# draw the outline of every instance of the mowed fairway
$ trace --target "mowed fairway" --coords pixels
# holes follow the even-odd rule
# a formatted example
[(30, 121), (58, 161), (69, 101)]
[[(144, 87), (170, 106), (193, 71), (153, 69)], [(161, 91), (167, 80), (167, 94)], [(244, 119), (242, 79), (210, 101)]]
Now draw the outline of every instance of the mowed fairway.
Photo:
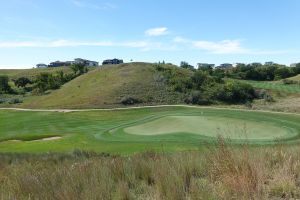
[(246, 142), (257, 145), (262, 145), (273, 144), (279, 141), (283, 143), (293, 144), (297, 144), (299, 140), (300, 126), (300, 116), (296, 114), (290, 114), (236, 110), (192, 107), (177, 106), (165, 107), (113, 110), (99, 110), (64, 112), (24, 111), (0, 110), (0, 152), (26, 152), (30, 153), (55, 152), (68, 152), (78, 149), (90, 151), (120, 154), (127, 154), (149, 150), (166, 151), (171, 151), (194, 150), (215, 141), (219, 134), (225, 138), (231, 138), (233, 143), (242, 143)]

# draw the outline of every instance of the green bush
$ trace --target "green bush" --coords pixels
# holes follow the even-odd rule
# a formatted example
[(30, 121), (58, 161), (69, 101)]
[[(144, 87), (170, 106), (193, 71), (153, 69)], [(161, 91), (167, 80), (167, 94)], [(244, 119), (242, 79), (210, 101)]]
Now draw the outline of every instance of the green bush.
[(208, 105), (212, 102), (200, 91), (192, 91), (185, 100), (185, 103), (190, 104), (204, 105)]
[(0, 94), (3, 93), (11, 93), (12, 91), (12, 90), (8, 82), (9, 82), (9, 80), (8, 76), (6, 76), (0, 75)]
[(212, 98), (217, 99), (215, 100), (223, 101), (229, 103), (245, 103), (249, 101), (252, 101), (255, 97), (255, 91), (253, 87), (251, 85), (234, 81), (228, 81), (224, 84), (219, 84), (212, 88)]
[(8, 103), (11, 104), (18, 104), (24, 102), (20, 99), (16, 98), (11, 98), (13, 99), (9, 99)]
[(122, 97), (121, 103), (124, 105), (132, 105), (142, 103), (142, 101), (136, 98), (132, 97), (124, 97), (123, 99)]

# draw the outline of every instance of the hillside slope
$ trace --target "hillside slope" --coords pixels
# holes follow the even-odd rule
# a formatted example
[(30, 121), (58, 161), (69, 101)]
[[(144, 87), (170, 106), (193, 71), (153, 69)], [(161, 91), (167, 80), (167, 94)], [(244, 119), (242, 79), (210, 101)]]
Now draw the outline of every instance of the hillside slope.
[(130, 97), (140, 100), (142, 104), (148, 105), (159, 104), (173, 104), (182, 102), (182, 98), (180, 94), (173, 92), (167, 88), (166, 84), (157, 78), (157, 73), (152, 64), (142, 63), (131, 63), (121, 65), (100, 67), (65, 84), (61, 89), (54, 91), (47, 95), (31, 97), (25, 100), (21, 107), (32, 108), (106, 108), (120, 106), (123, 98)]
[(300, 74), (298, 75), (287, 79), (295, 81), (300, 81)]

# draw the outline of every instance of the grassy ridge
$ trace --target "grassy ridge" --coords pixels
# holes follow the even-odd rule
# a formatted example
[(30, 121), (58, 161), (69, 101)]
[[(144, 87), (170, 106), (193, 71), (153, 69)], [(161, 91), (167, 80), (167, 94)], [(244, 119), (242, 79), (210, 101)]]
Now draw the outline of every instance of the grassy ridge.
[[(144, 123), (152, 117), (159, 117), (169, 115), (179, 116), (182, 115), (199, 115), (211, 117), (221, 117), (232, 119), (239, 119), (247, 120), (258, 123), (263, 123), (283, 127), (299, 134), (300, 130), (300, 118), (296, 115), (292, 115), (256, 112), (238, 111), (222, 109), (196, 108), (176, 107), (163, 107), (159, 108), (151, 108), (109, 111), (100, 111), (78, 112), (65, 113), (49, 112), (34, 112), (0, 111), (0, 140), (12, 140), (21, 138), (31, 137), (35, 135), (40, 137), (61, 136), (63, 139), (51, 141), (32, 141), (22, 142), (8, 141), (0, 143), (0, 152), (30, 152), (34, 153), (51, 151), (60, 152), (68, 152), (77, 149), (100, 152), (107, 152), (119, 154), (127, 154), (153, 149), (160, 151), (163, 145), (164, 151), (169, 151), (194, 150), (199, 148), (199, 144), (206, 144), (214, 141), (214, 138), (188, 133), (178, 133), (148, 136), (127, 134), (123, 130), (123, 128), (133, 124)], [(281, 138), (281, 142), (297, 143), (299, 136), (296, 137), (287, 139)], [(275, 142), (274, 140), (263, 141), (260, 140), (252, 142), (256, 144), (271, 144)], [(225, 134), (234, 131), (229, 129), (219, 132)]]
[(130, 97), (138, 99), (142, 102), (147, 102), (147, 104), (173, 104), (182, 102), (180, 94), (168, 90), (165, 84), (156, 81), (156, 72), (152, 64), (140, 63), (134, 63), (130, 64), (126, 64), (113, 66), (109, 66), (98, 68), (67, 83), (61, 89), (51, 92), (51, 94), (37, 97), (31, 97), (25, 100), (21, 106), (28, 108), (88, 108), (111, 107), (116, 107), (116, 105), (120, 106), (123, 98)]
[(300, 81), (300, 74), (298, 75), (287, 79), (295, 81)]

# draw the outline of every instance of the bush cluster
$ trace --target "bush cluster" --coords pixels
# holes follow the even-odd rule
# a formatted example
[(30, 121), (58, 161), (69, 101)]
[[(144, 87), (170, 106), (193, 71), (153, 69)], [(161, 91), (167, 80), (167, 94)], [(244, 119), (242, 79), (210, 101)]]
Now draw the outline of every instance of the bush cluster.
[(223, 80), (223, 76), (219, 70), (214, 71), (209, 69), (193, 70), (173, 68), (164, 68), (161, 66), (155, 68), (161, 72), (167, 81), (168, 85), (175, 91), (180, 93), (184, 93), (186, 97), (184, 102), (191, 104), (207, 105), (218, 101), (229, 103), (245, 103), (251, 101), (255, 98), (255, 91), (252, 86), (248, 84), (230, 80)]
[(227, 72), (227, 76), (232, 77), (230, 78), (235, 78), (247, 80), (268, 81), (279, 80), (291, 77), (300, 74), (300, 64), (296, 65), (296, 67), (289, 67), (282, 65), (277, 64), (267, 65), (263, 65), (258, 63), (256, 64), (247, 64), (249, 65), (241, 64), (237, 65), (237, 67), (232, 69)]

